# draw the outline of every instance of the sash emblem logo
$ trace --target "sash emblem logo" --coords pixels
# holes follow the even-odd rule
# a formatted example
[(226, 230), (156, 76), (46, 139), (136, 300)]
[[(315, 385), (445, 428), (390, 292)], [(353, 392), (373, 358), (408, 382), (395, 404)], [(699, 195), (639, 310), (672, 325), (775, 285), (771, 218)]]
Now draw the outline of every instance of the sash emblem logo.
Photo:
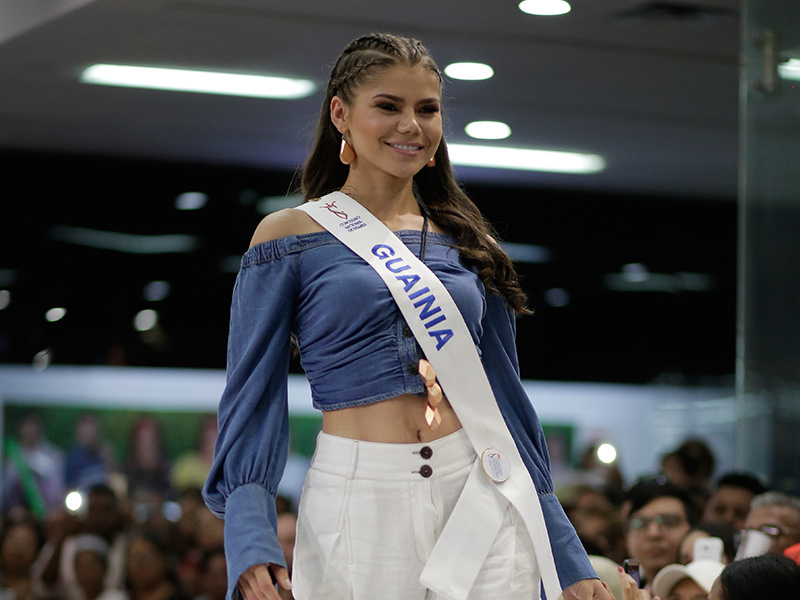
[(330, 201), (332, 202), (322, 205), (332, 213), (338, 217), (342, 219), (347, 219), (348, 217), (346, 213), (336, 207), (335, 201)]

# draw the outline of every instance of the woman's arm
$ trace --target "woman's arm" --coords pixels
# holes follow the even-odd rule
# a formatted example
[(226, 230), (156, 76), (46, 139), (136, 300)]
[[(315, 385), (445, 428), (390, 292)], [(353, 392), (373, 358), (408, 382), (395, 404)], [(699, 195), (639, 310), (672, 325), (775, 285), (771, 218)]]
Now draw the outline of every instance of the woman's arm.
[(278, 239), (255, 245), (245, 254), (234, 290), (229, 335), (227, 380), (218, 411), (219, 433), (215, 448), (215, 459), (203, 492), (206, 503), (213, 512), (225, 520), (225, 542), (229, 571), (229, 599), (233, 598), (241, 577), (251, 566), (272, 564), (276, 577), (285, 565), (283, 553), (277, 539), (277, 520), (275, 497), (287, 458), (289, 433), (286, 383), (289, 365), (291, 327), (298, 285), (297, 256), (285, 253), (285, 242)]

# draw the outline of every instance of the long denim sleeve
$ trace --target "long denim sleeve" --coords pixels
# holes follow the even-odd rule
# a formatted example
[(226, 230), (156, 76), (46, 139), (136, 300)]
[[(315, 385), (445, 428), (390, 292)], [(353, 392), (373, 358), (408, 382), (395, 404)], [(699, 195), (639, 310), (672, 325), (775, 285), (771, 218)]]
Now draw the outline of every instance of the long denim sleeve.
[(204, 490), (204, 497), (209, 508), (218, 516), (225, 519), (225, 541), (228, 563), (229, 599), (234, 597), (239, 578), (246, 569), (256, 564), (271, 563), (285, 566), (284, 557), (276, 536), (277, 522), (275, 495), (287, 459), (289, 434), (287, 399), (287, 379), (290, 355), (290, 336), (297, 284), (292, 262), (298, 260), (296, 254), (278, 255), (273, 244), (265, 244), (252, 249), (246, 254), (234, 288), (229, 334), (227, 384), (219, 405), (219, 433), (215, 450), (215, 460)]

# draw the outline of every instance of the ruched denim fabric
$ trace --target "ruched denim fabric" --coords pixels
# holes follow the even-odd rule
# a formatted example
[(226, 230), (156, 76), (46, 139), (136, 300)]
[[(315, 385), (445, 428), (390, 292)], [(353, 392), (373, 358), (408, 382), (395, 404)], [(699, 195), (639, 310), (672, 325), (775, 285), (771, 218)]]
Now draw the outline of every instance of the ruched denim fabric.
[[(203, 492), (208, 507), (224, 520), (230, 599), (235, 598), (238, 579), (249, 566), (262, 563), (285, 564), (276, 532), (275, 494), (286, 463), (289, 439), (287, 389), (291, 335), (297, 339), (302, 364), (311, 385), (313, 405), (322, 411), (362, 405), (406, 394), (424, 394), (425, 388), (415, 368), (422, 354), (389, 292), (375, 271), (326, 231), (281, 238), (252, 247), (244, 254), (233, 292), (227, 362), (227, 384), (219, 405), (219, 432), (213, 466)], [(453, 237), (429, 232), (424, 261), (446, 287), (459, 308), (476, 345), (500, 409), (540, 495), (561, 584), (567, 586), (582, 579), (596, 576), (576, 535), (553, 492), (548, 457), (541, 425), (519, 379), (513, 313), (498, 294), (487, 293), (474, 270), (461, 260)], [(419, 231), (400, 231), (395, 234), (418, 256), (422, 236)]]

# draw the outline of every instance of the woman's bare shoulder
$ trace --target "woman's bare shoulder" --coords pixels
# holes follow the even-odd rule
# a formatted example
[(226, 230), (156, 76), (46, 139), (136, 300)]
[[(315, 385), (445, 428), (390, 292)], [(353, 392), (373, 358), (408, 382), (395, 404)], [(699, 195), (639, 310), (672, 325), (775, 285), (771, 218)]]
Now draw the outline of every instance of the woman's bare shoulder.
[(250, 247), (269, 241), (289, 236), (324, 231), (310, 216), (303, 211), (292, 209), (282, 209), (264, 217), (257, 228), (250, 243)]

